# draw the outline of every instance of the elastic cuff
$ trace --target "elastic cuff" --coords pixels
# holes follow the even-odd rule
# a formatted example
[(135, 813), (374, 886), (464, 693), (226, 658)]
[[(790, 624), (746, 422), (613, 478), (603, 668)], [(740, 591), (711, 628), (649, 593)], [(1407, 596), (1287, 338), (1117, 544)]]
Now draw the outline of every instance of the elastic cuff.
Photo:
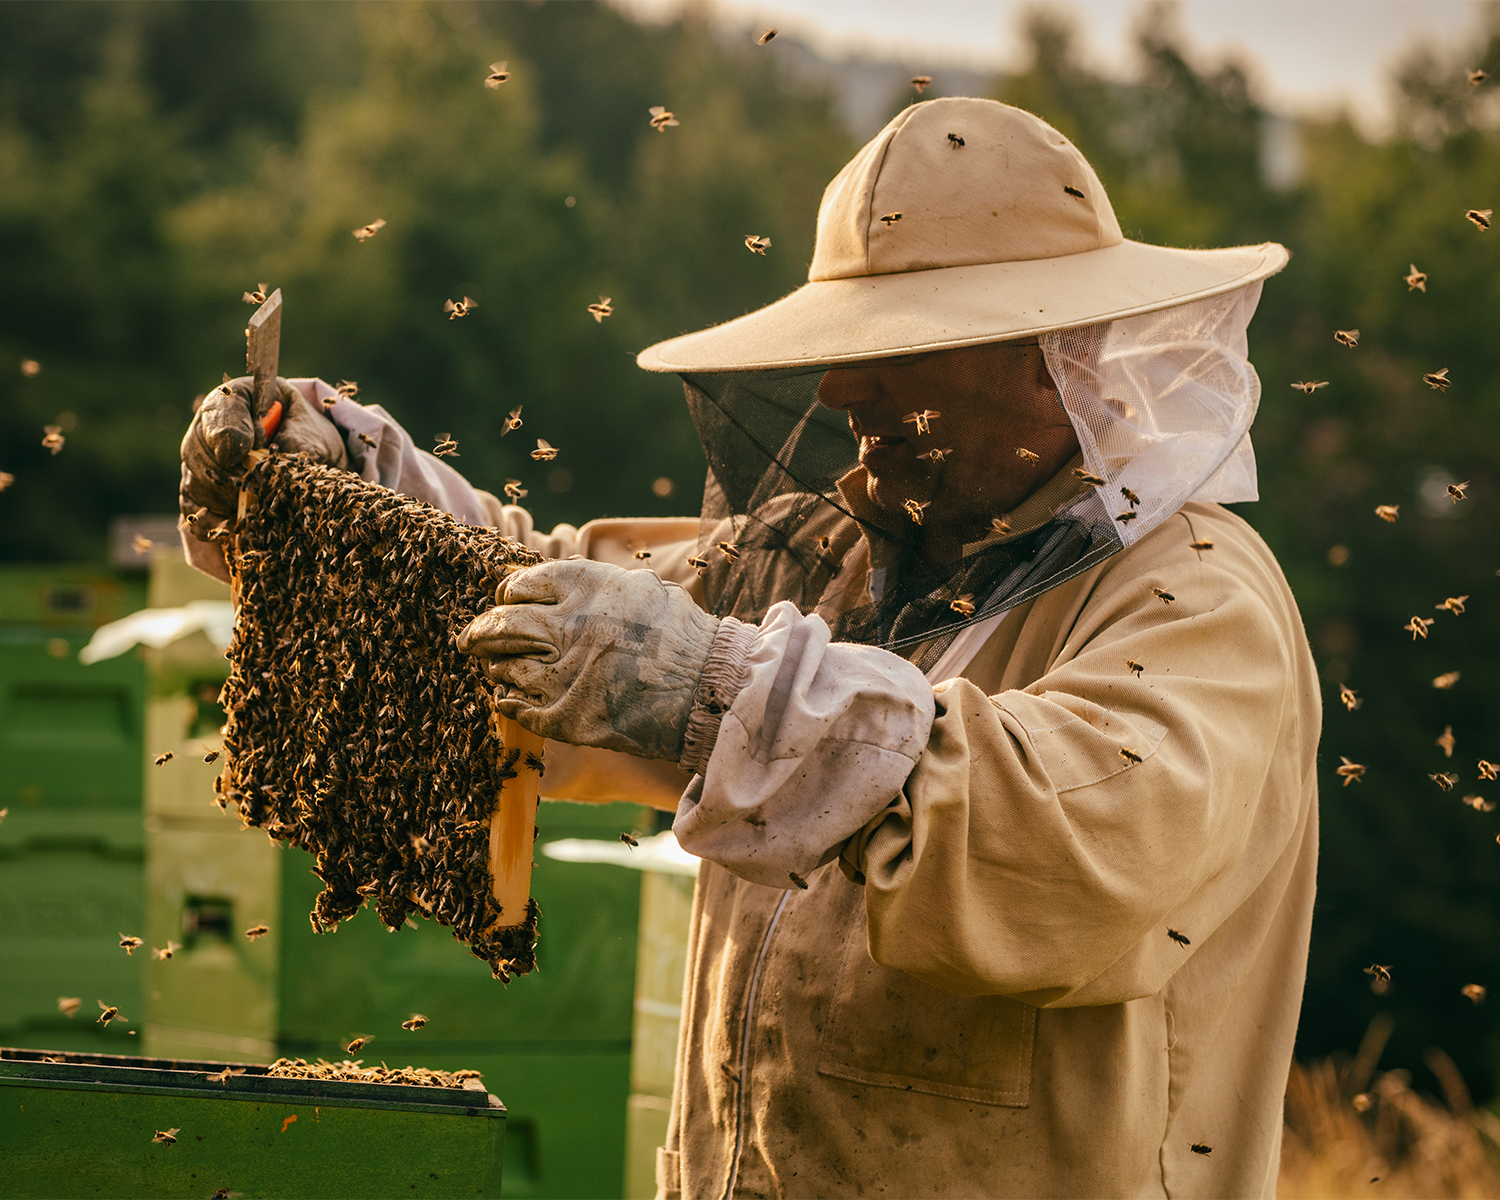
[(686, 727), (680, 768), (691, 776), (704, 773), (715, 744), (723, 716), (730, 708), (747, 681), (749, 673), (746, 661), (758, 638), (758, 628), (727, 616), (718, 627), (693, 698), (693, 704)]

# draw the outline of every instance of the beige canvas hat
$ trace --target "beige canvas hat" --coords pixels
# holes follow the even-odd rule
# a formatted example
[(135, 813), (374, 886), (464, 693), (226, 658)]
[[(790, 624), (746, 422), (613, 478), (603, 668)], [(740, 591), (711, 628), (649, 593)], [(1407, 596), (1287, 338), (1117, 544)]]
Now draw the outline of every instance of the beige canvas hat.
[(1233, 291), (1274, 274), (1288, 262), (1288, 250), (1276, 243), (1211, 250), (1174, 249), (1125, 240), (1101, 182), (1082, 155), (1062, 134), (1034, 115), (996, 101), (945, 97), (908, 106), (850, 161), (825, 190), (818, 215), (815, 251), (807, 284), (767, 307), (720, 325), (658, 343), (637, 356), (640, 367), (659, 372), (707, 372), (816, 366), (1012, 339), (1139, 315)]

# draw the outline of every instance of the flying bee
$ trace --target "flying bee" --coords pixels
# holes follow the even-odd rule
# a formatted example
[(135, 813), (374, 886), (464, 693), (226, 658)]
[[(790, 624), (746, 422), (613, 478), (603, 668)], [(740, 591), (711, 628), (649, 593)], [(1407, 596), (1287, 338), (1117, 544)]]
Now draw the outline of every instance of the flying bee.
[(823, 535), (818, 540), (818, 547), (826, 552), (831, 546), (831, 538), (827, 535)]
[(180, 1132), (180, 1128), (173, 1128), (160, 1131), (155, 1131), (153, 1135), (152, 1142), (158, 1144), (171, 1145), (176, 1143), (178, 1139), (177, 1136)]
[(371, 1043), (375, 1038), (371, 1035), (353, 1037), (348, 1043), (343, 1046), (344, 1052), (352, 1054), (361, 1050)]
[(9, 488), (15, 482), (15, 476), (11, 473), (0, 471), (0, 493)]
[(57, 1003), (58, 1010), (61, 1014), (70, 1019), (76, 1015), (81, 1006), (81, 998), (75, 997), (59, 997)]
[(965, 617), (972, 616), (976, 610), (971, 593), (965, 593), (950, 602), (950, 608)]
[(1299, 381), (1291, 384), (1290, 386), (1305, 393), (1310, 395), (1318, 389), (1329, 386), (1328, 381)]
[(1140, 500), (1137, 494), (1127, 487), (1122, 485), (1120, 488), (1120, 493), (1132, 509), (1140, 507)]
[(1451, 758), (1456, 740), (1452, 731), (1451, 725), (1447, 725), (1442, 735), (1435, 739), (1435, 744), (1444, 750), (1445, 757)]
[(805, 878), (793, 871), (789, 873), (789, 880), (800, 890), (808, 890), (809, 885)]
[(1448, 376), (1449, 368), (1445, 367), (1437, 371), (1424, 374), (1422, 378), (1424, 383), (1435, 390), (1446, 391), (1451, 382)]
[(401, 1027), (406, 1030), (414, 1032), (423, 1029), (428, 1022), (428, 1018), (424, 1015), (419, 1013), (412, 1013), (408, 1020), (402, 1022)]
[(942, 416), (941, 412), (934, 410), (927, 409), (910, 413), (902, 418), (902, 423), (913, 423), (915, 427), (915, 436), (927, 435), (930, 431), (930, 422)]
[(530, 457), (536, 461), (553, 461), (560, 451), (544, 439), (538, 438), (536, 449), (530, 452)]
[(1368, 967), (1363, 969), (1364, 973), (1371, 976), (1376, 982), (1388, 984), (1391, 980), (1391, 966), (1373, 963)]
[(1467, 499), (1466, 490), (1470, 484), (1469, 480), (1464, 482), (1448, 485), (1446, 491), (1452, 502), (1455, 504), (1462, 500)]
[(652, 556), (650, 550), (643, 550), (634, 551), (634, 558), (638, 561), (644, 561), (649, 560)]
[(1159, 587), (1153, 586), (1151, 590), (1154, 595), (1164, 603), (1168, 605), (1175, 601), (1176, 597), (1171, 593)]
[(894, 211), (881, 216), (879, 220), (889, 228), (895, 223), (903, 219), (903, 213), (899, 211)]
[(774, 27), (769, 27), (762, 32), (756, 39), (756, 43), (763, 46), (767, 44), (776, 37), (779, 31)]
[(1461, 798), (1463, 803), (1481, 813), (1488, 813), (1495, 810), (1496, 804), (1488, 801), (1481, 795), (1466, 795)]
[(510, 411), (502, 426), (501, 437), (518, 428), (523, 424), (520, 414), (523, 406), (518, 405)]
[(461, 301), (455, 301), (451, 299), (445, 300), (444, 311), (449, 314), (449, 320), (457, 319), (468, 315), (471, 310), (477, 306), (477, 302), (465, 295)]
[(1399, 518), (1399, 505), (1389, 505), (1383, 504), (1378, 506), (1374, 509), (1375, 515), (1387, 523), (1393, 523)]
[(1465, 612), (1465, 604), (1468, 594), (1456, 597), (1449, 597), (1442, 603), (1434, 607), (1437, 609), (1450, 611), (1455, 615), (1459, 615)]
[(751, 252), (763, 256), (772, 244), (771, 239), (766, 236), (754, 234), (747, 234), (744, 238), (745, 245)]
[(1466, 70), (1466, 76), (1469, 86), (1474, 87), (1479, 87), (1489, 75), (1482, 69), (1476, 69)]
[(1189, 548), (1199, 552), (1214, 549), (1214, 542), (1207, 539), (1200, 539), (1200, 540), (1188, 543)]
[(947, 139), (953, 149), (961, 148), (966, 144), (962, 136), (949, 132), (947, 135)]
[(1143, 757), (1138, 753), (1132, 749), (1121, 747), (1118, 754), (1129, 764), (1138, 764), (1143, 761)]
[(376, 441), (363, 432), (359, 432), (357, 435), (359, 441), (369, 448), (376, 448), (378, 444)]
[(1115, 520), (1123, 524), (1135, 520), (1139, 515), (1135, 510), (1126, 510), (1116, 515)]
[(659, 132), (664, 132), (667, 127), (676, 126), (680, 124), (673, 113), (669, 111), (663, 106), (650, 106), (650, 126)]
[(990, 522), (992, 531), (998, 534), (1005, 535), (1009, 534), (1012, 528), (1008, 521), (1003, 517), (996, 516), (992, 518)]
[(244, 931), (244, 936), (253, 942), (266, 935), (270, 932), (268, 926), (264, 924), (257, 924)]
[(1409, 290), (1420, 290), (1425, 293), (1428, 276), (1413, 263), (1410, 267), (1409, 274), (1404, 277), (1404, 281), (1407, 285)]
[(270, 291), (269, 285), (265, 283), (259, 283), (255, 290), (243, 292), (242, 299), (245, 303), (257, 305), (264, 304)]
[(1205, 1156), (1211, 1155), (1213, 1147), (1200, 1143), (1192, 1143), (1189, 1148), (1193, 1153)]
[(1464, 217), (1481, 230), (1486, 230), (1491, 226), (1492, 209), (1480, 210), (1470, 209), (1465, 212)]
[(940, 464), (946, 457), (952, 453), (952, 447), (943, 449), (933, 448), (924, 453), (917, 456), (931, 461), (935, 464)]
[(1341, 755), (1341, 765), (1336, 768), (1336, 774), (1342, 778), (1344, 788), (1353, 783), (1361, 781), (1366, 771), (1365, 765), (1356, 763)]
[(503, 489), (506, 497), (513, 502), (517, 502), (530, 493), (518, 479), (508, 478)]
[(377, 219), (352, 231), (352, 234), (356, 240), (362, 243), (375, 236), (387, 224), (384, 218)]
[(1492, 781), (1500, 777), (1500, 767), (1481, 758), (1478, 762), (1479, 779)]
[(432, 453), (437, 457), (458, 457), (458, 443), (449, 433), (443, 432), (435, 435), (436, 445)]
[(1032, 464), (1039, 462), (1040, 456), (1029, 449), (1018, 447), (1015, 452), (1018, 457)]
[(1064, 192), (1069, 195), (1078, 199), (1085, 199), (1085, 192), (1070, 185), (1064, 185)]
[(414, 853), (419, 858), (423, 856), (432, 849), (432, 843), (422, 835), (412, 834), (408, 837)]
[(65, 438), (60, 425), (52, 424), (44, 426), (44, 437), (41, 443), (43, 447), (49, 449), (53, 456), (59, 453), (65, 444)]
[(1435, 677), (1432, 682), (1433, 687), (1440, 690), (1447, 690), (1452, 688), (1461, 678), (1461, 673), (1457, 671), (1453, 671)]
[(924, 93), (927, 87), (931, 85), (933, 81), (931, 76), (925, 75), (917, 75), (911, 78), (910, 83), (911, 87), (916, 90), (920, 94)]
[(593, 316), (597, 323), (602, 323), (603, 319), (611, 315), (613, 310), (611, 298), (601, 295), (598, 303), (587, 305), (587, 311)]
[(159, 755), (154, 758), (154, 764), (159, 767), (173, 760), (174, 755), (172, 751), (168, 751)]
[(716, 547), (721, 551), (729, 562), (737, 561), (739, 554), (739, 549), (735, 544), (721, 541), (716, 543)]
[(706, 559), (698, 556), (688, 556), (686, 562), (692, 567), (701, 575), (707, 570), (710, 564)]
[(174, 955), (176, 951), (182, 949), (182, 945), (170, 940), (164, 948), (152, 948), (153, 961), (165, 961), (171, 959)]
[(359, 391), (359, 387), (358, 383), (354, 381), (342, 380), (336, 386), (336, 392), (339, 397), (345, 399), (354, 399), (357, 395)]
[(1360, 332), (1357, 328), (1352, 330), (1339, 330), (1335, 331), (1334, 336), (1335, 340), (1340, 344), (1348, 348), (1356, 348), (1359, 342)]
[(525, 756), (525, 764), (527, 768), (535, 772), (540, 776), (545, 775), (545, 763), (543, 757), (539, 756), (532, 752), (528, 752)]
[(206, 753), (203, 759), (204, 763), (211, 764), (219, 758), (221, 752), (217, 750), (213, 750)]
[(105, 1004), (106, 1003), (99, 999), (98, 1004), (101, 1010), (100, 1016), (97, 1018), (97, 1022), (107, 1027), (110, 1022), (115, 1019), (126, 1020), (120, 1016), (118, 1007)]
[(628, 847), (632, 849), (639, 846), (639, 840), (627, 832), (621, 832), (619, 835), (619, 840)]
[(1133, 659), (1128, 659), (1124, 661), (1127, 667), (1139, 680), (1143, 675), (1144, 669), (1144, 665)]
[(125, 949), (128, 956), (133, 955), (133, 950), (144, 944), (141, 938), (121, 933), (119, 941), (119, 947)]
[(1077, 479), (1086, 484), (1093, 486), (1105, 486), (1105, 480), (1083, 468), (1074, 468), (1072, 473)]
[(1424, 618), (1414, 615), (1403, 628), (1412, 632), (1414, 641), (1419, 637), (1426, 639), (1428, 635), (1428, 627), (1435, 623), (1434, 619)]
[(1440, 790), (1445, 792), (1450, 791), (1459, 780), (1457, 776), (1446, 772), (1429, 774), (1430, 779), (1439, 786)]
[(138, 555), (144, 554), (151, 550), (154, 544), (152, 540), (137, 533), (132, 540), (131, 547), (134, 553)]
[(924, 519), (924, 509), (930, 505), (931, 501), (921, 502), (909, 498), (902, 503), (904, 509), (916, 524), (921, 525)]
[(1355, 690), (1342, 683), (1339, 686), (1340, 699), (1348, 711), (1352, 712), (1359, 708), (1362, 703)]
[(508, 59), (490, 64), (489, 72), (484, 81), (486, 88), (497, 89), (511, 77), (511, 73), (508, 68)]
[(233, 1077), (245, 1074), (244, 1070), (226, 1066), (218, 1072), (206, 1075), (206, 1081), (211, 1082), (216, 1082), (222, 1085), (226, 1084)]
[(1472, 983), (1464, 986), (1461, 990), (1462, 995), (1476, 1005), (1483, 1003), (1487, 995), (1487, 990), (1484, 986)]

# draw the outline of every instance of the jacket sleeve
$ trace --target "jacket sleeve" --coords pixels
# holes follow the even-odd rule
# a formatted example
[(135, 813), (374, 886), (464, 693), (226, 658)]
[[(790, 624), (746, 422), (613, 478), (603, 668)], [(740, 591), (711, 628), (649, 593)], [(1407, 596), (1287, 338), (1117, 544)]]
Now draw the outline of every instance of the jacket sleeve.
[[(858, 833), (843, 850), (846, 871), (865, 880), (871, 954), (877, 961), (959, 994), (1005, 994), (1040, 1006), (1109, 1004), (1155, 994), (1192, 952), (1167, 934), (1169, 927), (1200, 946), (1266, 878), (1295, 832), (1313, 764), (1318, 698), (1298, 696), (1297, 654), (1306, 652), (1299, 624), (1260, 591), (1225, 571), (1206, 571), (1168, 608), (1140, 577), (1098, 586), (1072, 628), (1057, 631), (1061, 648), (1048, 671), (1031, 686), (990, 696), (961, 678), (936, 688), (937, 714), (924, 755), (893, 802)], [(1137, 679), (1126, 660), (1146, 667)]]

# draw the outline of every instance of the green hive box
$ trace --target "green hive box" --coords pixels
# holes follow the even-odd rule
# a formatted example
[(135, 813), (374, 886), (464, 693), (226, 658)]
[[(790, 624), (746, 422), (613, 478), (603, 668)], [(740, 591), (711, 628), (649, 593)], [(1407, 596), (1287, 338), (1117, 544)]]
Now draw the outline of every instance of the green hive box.
[[(206, 1077), (222, 1068), (218, 1063), (75, 1055), (47, 1063), (38, 1052), (0, 1050), (0, 1197), (205, 1197), (218, 1193), (246, 1197), (499, 1197), (506, 1109), (482, 1085), (442, 1088), (267, 1077), (259, 1067), (217, 1084)], [(154, 1135), (176, 1129), (174, 1143), (157, 1143)]]

